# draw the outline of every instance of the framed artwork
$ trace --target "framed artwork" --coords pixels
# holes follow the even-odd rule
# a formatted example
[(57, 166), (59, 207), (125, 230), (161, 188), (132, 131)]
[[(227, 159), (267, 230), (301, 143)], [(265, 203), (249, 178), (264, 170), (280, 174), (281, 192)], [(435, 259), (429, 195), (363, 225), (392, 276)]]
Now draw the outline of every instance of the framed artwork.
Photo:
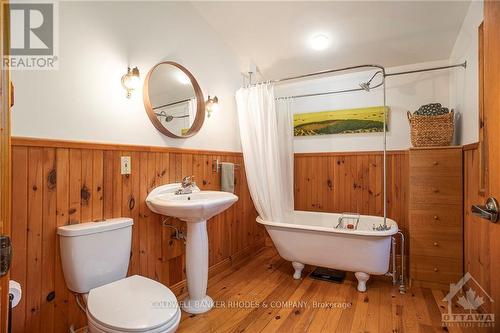
[[(351, 109), (335, 110), (308, 113), (294, 114), (294, 136), (309, 136), (335, 134), (370, 133), (377, 132), (383, 132), (384, 114), (384, 106), (374, 106), (376, 107), (355, 108)], [(389, 107), (385, 106), (385, 111), (389, 114)]]

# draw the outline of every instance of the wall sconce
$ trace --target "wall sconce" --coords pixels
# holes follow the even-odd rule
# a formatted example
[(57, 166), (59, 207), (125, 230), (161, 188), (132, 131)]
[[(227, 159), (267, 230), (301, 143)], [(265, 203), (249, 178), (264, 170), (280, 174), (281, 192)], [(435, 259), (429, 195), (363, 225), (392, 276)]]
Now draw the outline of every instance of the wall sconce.
[(121, 81), (122, 85), (126, 91), (127, 93), (126, 97), (130, 99), (132, 91), (138, 88), (140, 84), (140, 76), (139, 71), (137, 67), (134, 67), (132, 70), (129, 66), (127, 69), (127, 73), (122, 76)]
[(210, 116), (213, 111), (217, 112), (219, 109), (218, 99), (216, 95), (212, 98), (209, 94), (206, 103), (206, 107), (207, 117), (209, 118)]

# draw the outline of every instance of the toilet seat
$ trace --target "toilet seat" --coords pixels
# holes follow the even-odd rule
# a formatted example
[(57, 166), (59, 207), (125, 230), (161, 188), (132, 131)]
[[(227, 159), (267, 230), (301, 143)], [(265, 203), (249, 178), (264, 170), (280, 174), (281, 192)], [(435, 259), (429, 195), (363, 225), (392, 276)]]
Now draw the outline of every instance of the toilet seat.
[(121, 333), (130, 332), (153, 333), (172, 333), (176, 331), (179, 325), (181, 317), (181, 311), (179, 310), (172, 322), (169, 322), (165, 325), (150, 330), (144, 331), (133, 331), (114, 328), (102, 325), (101, 323), (97, 322), (93, 318), (89, 316), (87, 317), (88, 321), (88, 327), (90, 333)]
[(116, 333), (121, 332), (138, 332), (157, 333), (174, 332), (178, 327), (180, 320), (180, 310), (175, 295), (165, 286), (153, 280), (136, 275), (90, 290), (87, 302), (87, 314), (90, 332)]

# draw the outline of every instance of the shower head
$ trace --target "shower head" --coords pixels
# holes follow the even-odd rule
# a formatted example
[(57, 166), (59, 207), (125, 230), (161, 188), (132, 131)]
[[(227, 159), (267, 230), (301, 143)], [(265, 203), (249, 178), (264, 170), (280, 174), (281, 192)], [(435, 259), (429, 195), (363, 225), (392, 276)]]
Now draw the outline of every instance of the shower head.
[(360, 88), (368, 92), (370, 92), (370, 86), (372, 81), (377, 75), (378, 73), (383, 74), (382, 71), (378, 71), (373, 74), (373, 75), (367, 82), (363, 82), (359, 83)]
[(162, 111), (158, 113), (154, 113), (160, 118), (163, 117), (165, 118), (165, 122), (170, 122), (174, 120), (174, 119), (181, 118), (186, 118), (190, 116), (188, 114), (179, 116), (168, 115), (165, 111)]
[(370, 82), (362, 82), (358, 84), (360, 85), (359, 86), (364, 90), (368, 92), (370, 91)]

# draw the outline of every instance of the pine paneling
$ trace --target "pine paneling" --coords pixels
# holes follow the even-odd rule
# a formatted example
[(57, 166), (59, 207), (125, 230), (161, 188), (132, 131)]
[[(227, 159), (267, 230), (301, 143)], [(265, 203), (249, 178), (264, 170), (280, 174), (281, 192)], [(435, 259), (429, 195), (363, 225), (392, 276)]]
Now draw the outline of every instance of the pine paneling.
[[(295, 154), (295, 210), (331, 212), (339, 213), (350, 212), (368, 215), (383, 216), (383, 152), (355, 152), (351, 153), (313, 153)], [(397, 222), (400, 229), (408, 236), (408, 151), (392, 151), (387, 153), (387, 216)]]
[[(176, 181), (187, 175), (195, 175), (197, 183), (201, 189), (220, 189), (220, 174), (212, 172), (212, 160), (217, 158), (243, 165), (242, 154), (165, 149), (141, 147), (44, 141), (21, 139), (13, 142), (13, 205), (12, 232), (14, 251), (11, 278), (22, 283), (23, 297), (21, 302), (13, 311), (13, 332), (67, 332), (71, 324), (77, 328), (85, 325), (85, 317), (78, 307), (72, 294), (66, 287), (61, 266), (56, 228), (61, 225), (99, 220), (112, 217), (129, 216), (134, 218), (130, 267), (129, 274), (140, 274), (157, 280), (169, 286), (179, 285), (185, 278), (185, 246), (183, 241), (173, 239), (174, 231), (161, 225), (163, 218), (149, 211), (145, 203), (145, 198), (150, 190), (159, 185)], [(232, 208), (208, 222), (210, 249), (210, 266), (227, 263), (244, 253), (263, 245), (265, 230), (255, 222), (256, 213), (250, 198), (243, 167), (236, 171), (236, 194), (240, 199)], [(132, 174), (124, 176), (120, 175), (120, 156), (132, 156)], [(185, 231), (185, 223), (171, 218), (170, 223)]]
[[(243, 165), (242, 154), (175, 149), (17, 139), (13, 148), (13, 214), (12, 232), (15, 256), (12, 268), (12, 277), (24, 286), (23, 300), (13, 311), (14, 332), (67, 332), (70, 325), (81, 326), (85, 324), (85, 317), (78, 308), (71, 292), (67, 290), (62, 273), (56, 227), (62, 225), (121, 216), (129, 216), (134, 218), (130, 267), (129, 274), (140, 274), (160, 281), (179, 293), (185, 291), (181, 282), (185, 279), (185, 244), (173, 238), (174, 230), (160, 226), (163, 218), (149, 211), (145, 203), (145, 198), (150, 190), (156, 186), (180, 180), (182, 176), (194, 174), (201, 189), (220, 189), (220, 175), (212, 172), (212, 160), (217, 159)], [(383, 215), (383, 162), (381, 152), (362, 153), (295, 154), (295, 209), (332, 212), (358, 212), (362, 214)], [(256, 213), (249, 193), (243, 166), (236, 173), (236, 190), (239, 200), (231, 209), (215, 217), (208, 223), (209, 245), (209, 265), (215, 269), (218, 265), (228, 263), (264, 243), (265, 230), (255, 222)], [(406, 152), (390, 152), (387, 158), (388, 216), (397, 221), (401, 229), (406, 230), (407, 216), (408, 157)], [(132, 156), (132, 173), (127, 176), (120, 175), (120, 156)], [(185, 223), (171, 218), (168, 222), (186, 231)]]

